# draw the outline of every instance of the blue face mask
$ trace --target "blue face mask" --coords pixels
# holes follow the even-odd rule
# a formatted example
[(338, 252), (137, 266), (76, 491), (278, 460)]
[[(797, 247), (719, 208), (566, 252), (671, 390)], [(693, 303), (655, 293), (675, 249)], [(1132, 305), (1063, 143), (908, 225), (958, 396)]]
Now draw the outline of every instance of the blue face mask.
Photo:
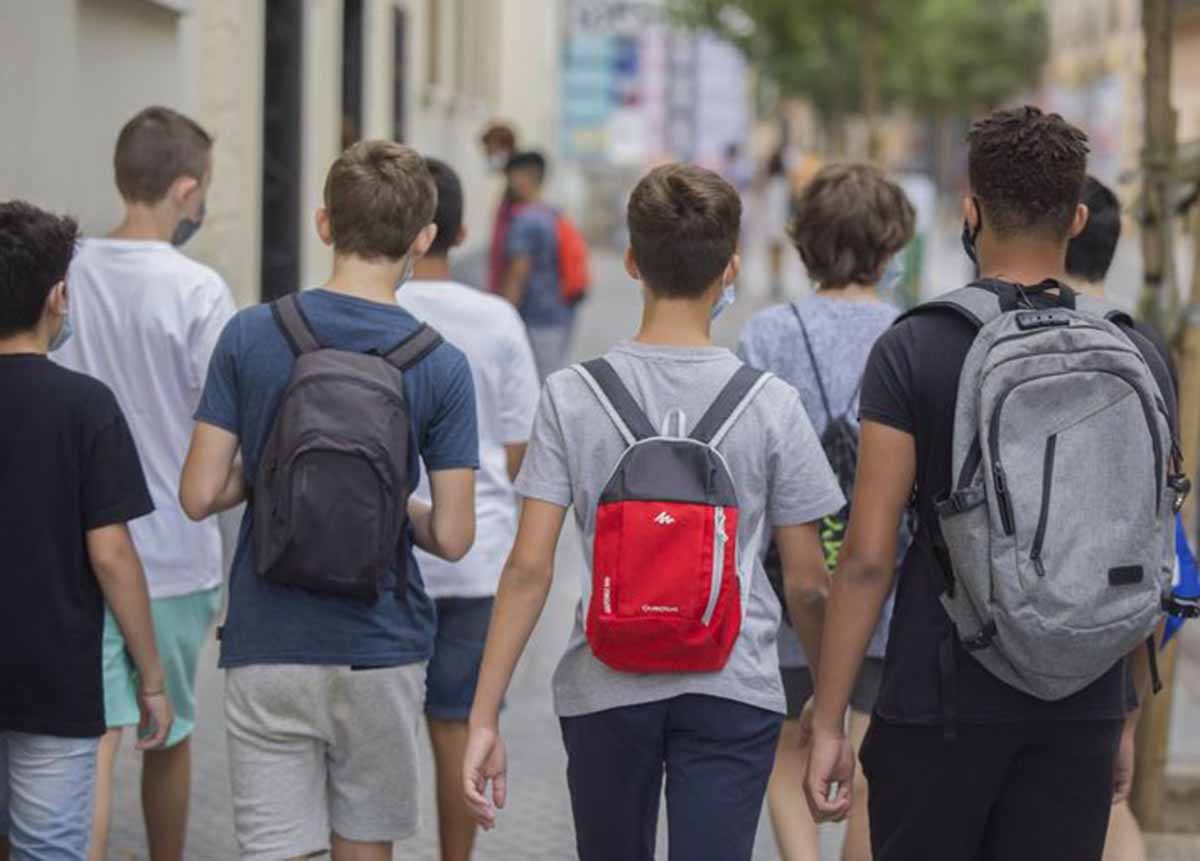
[(724, 289), (720, 297), (712, 308), (711, 315), (712, 320), (716, 319), (736, 301), (736, 289), (734, 284), (729, 284)]
[(64, 319), (62, 324), (59, 330), (51, 340), (48, 347), (49, 352), (53, 352), (59, 349), (70, 339), (73, 334), (73, 325), (69, 313)]
[(877, 288), (880, 294), (886, 298), (893, 296), (903, 281), (906, 271), (902, 257), (897, 253), (891, 260), (885, 269)]

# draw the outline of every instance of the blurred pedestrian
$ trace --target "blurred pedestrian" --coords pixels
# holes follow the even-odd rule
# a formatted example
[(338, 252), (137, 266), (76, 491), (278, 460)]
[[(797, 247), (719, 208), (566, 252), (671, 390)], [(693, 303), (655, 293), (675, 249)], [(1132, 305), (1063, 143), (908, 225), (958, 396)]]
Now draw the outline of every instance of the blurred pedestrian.
[(544, 156), (534, 150), (515, 154), (505, 169), (514, 206), (513, 217), (505, 239), (504, 252), (504, 276), (500, 294), (516, 307), (525, 323), (541, 380), (565, 366), (569, 355), (576, 313), (575, 306), (564, 294), (560, 267), (563, 250), (560, 246), (559, 213), (544, 201), (543, 192), (547, 166)]
[[(493, 293), (501, 293), (505, 264), (505, 243), (514, 212), (515, 202), (506, 181), (493, 221), (492, 233), (489, 251), (488, 274), (488, 290)], [(515, 132), (507, 123), (493, 121), (486, 126), (480, 138), (488, 168), (491, 172), (503, 175), (510, 160), (517, 150), (517, 140)]]
[(553, 679), (555, 706), (562, 727), (578, 854), (581, 859), (653, 860), (664, 775), (671, 857), (749, 861), (785, 705), (774, 644), (780, 609), (760, 564), (759, 541), (771, 533), (780, 549), (790, 608), (807, 648), (819, 649), (820, 616), (828, 579), (816, 523), (845, 502), (795, 390), (711, 344), (711, 322), (733, 299), (741, 205), (736, 189), (710, 170), (670, 164), (651, 171), (633, 191), (628, 207), (630, 242), (625, 268), (643, 287), (645, 300), (640, 332), (599, 359), (551, 375), (545, 386), (516, 490), (525, 499), (516, 540), (502, 575), (474, 705), (463, 778), (469, 805), (485, 827), (493, 827), (508, 790), (506, 752), (499, 730), (500, 703), (549, 593), (560, 532), (570, 507), (590, 553), (573, 635)]
[[(425, 695), (425, 665), (433, 648), (436, 613), (413, 554), (413, 544), (443, 559), (459, 560), (472, 544), (478, 445), (472, 380), (465, 355), (396, 305), (396, 292), (435, 238), (436, 187), (423, 158), (397, 143), (367, 140), (346, 150), (330, 168), (315, 226), (322, 241), (333, 246), (333, 272), (325, 286), (241, 311), (226, 325), (213, 354), (181, 483), (181, 500), (190, 517), (201, 519), (245, 501), (250, 481), (256, 489), (247, 504), (230, 578), (228, 615), (222, 631), (220, 664), (226, 671), (226, 714), (235, 828), (243, 858), (299, 858), (331, 851), (334, 860), (391, 861), (394, 844), (416, 832), (419, 768), (417, 742)], [(407, 496), (419, 481), (422, 459), (429, 474), (432, 505)]]
[[(1145, 647), (1129, 644), (1129, 654), (1085, 679), (1080, 662), (1141, 634), (1141, 624), (1120, 639), (1082, 641), (1073, 664), (1043, 653), (1023, 670), (1001, 675), (1014, 638), (1044, 652), (1047, 633), (1035, 634), (1001, 605), (1015, 594), (1032, 603), (1061, 594), (1071, 596), (1057, 605), (1072, 630), (1098, 631), (1118, 609), (1095, 601), (1141, 601), (1143, 618), (1160, 611), (1153, 581), (1162, 567), (1153, 548), (1135, 571), (1114, 567), (1090, 598), (1077, 590), (1091, 566), (1071, 566), (1075, 560), (1143, 559), (1144, 548), (1116, 547), (1133, 525), (1127, 509), (1164, 492), (1166, 456), (1160, 470), (1142, 469), (1170, 416), (1142, 412), (1137, 403), (1150, 385), (1171, 402), (1169, 376), (1151, 343), (1126, 329), (1139, 354), (1107, 389), (1094, 378), (1079, 386), (1086, 368), (1053, 375), (998, 365), (1011, 376), (988, 379), (977, 399), (992, 415), (975, 459), (963, 437), (969, 427), (960, 377), (984, 321), (997, 321), (981, 335), (1043, 363), (1104, 362), (1116, 354), (1097, 348), (1053, 352), (1045, 337), (1068, 337), (1057, 309), (1074, 307), (1074, 294), (1062, 285), (1068, 239), (1082, 230), (1088, 216), (1080, 201), (1087, 160), (1086, 136), (1058, 116), (1025, 107), (995, 112), (974, 124), (969, 136), (970, 195), (964, 199), (964, 250), (977, 261), (983, 280), (909, 314), (877, 341), (864, 374), (857, 479), (851, 524), (835, 571), (816, 688), (813, 745), (805, 787), (817, 820), (842, 819), (852, 806), (854, 759), (844, 728), (845, 710), (874, 626), (894, 582), (897, 526), (912, 504), (922, 525), (902, 567), (881, 690), (860, 757), (869, 784), (871, 835), (875, 859), (996, 857), (1031, 860), (1100, 857), (1113, 801), (1127, 796), (1132, 772), (1133, 730), (1130, 672), (1144, 691), (1151, 675)], [(997, 621), (960, 631), (948, 615), (977, 600), (990, 571), (993, 602), (977, 611)], [(1084, 480), (1089, 505), (1116, 511), (1102, 532), (1069, 520)], [(1065, 678), (1083, 685), (1065, 694), (1031, 692), (1030, 680)], [(1139, 418), (1101, 426), (1092, 423), (1108, 405), (1120, 404)], [(1124, 473), (1111, 449), (1098, 459), (1100, 445), (1116, 446), (1141, 460)], [(1056, 426), (1085, 436), (1059, 446), (1058, 471), (1054, 459)], [(1046, 457), (1017, 458), (1021, 444), (1044, 446)], [(1071, 330), (1104, 339), (1110, 329), (1071, 324)], [(1041, 340), (1017, 342), (1021, 330), (1038, 332)], [(1059, 525), (1045, 528), (1051, 505)], [(965, 516), (981, 531), (963, 532)], [(961, 474), (951, 477), (952, 459), (962, 464)], [(1164, 509), (1154, 519), (1167, 527)], [(1008, 450), (1008, 473), (999, 459)]]
[(141, 750), (159, 749), (172, 731), (172, 717), (163, 666), (156, 643), (147, 584), (128, 526), (154, 509), (134, 440), (116, 397), (106, 384), (48, 361), (47, 352), (68, 342), (78, 320), (74, 284), (68, 292), (68, 269), (78, 236), (75, 222), (18, 201), (0, 204), (0, 452), (0, 546), (5, 570), (0, 601), (0, 797), (0, 858), (27, 861), (86, 858), (90, 836), (98, 744), (106, 725), (101, 656), (106, 602), (136, 675), (131, 694)]
[(782, 146), (773, 153), (767, 163), (762, 202), (763, 208), (762, 216), (768, 257), (769, 283), (772, 298), (778, 301), (784, 296), (783, 254), (788, 242), (788, 227), (792, 214), (792, 191)]
[[(191, 784), (191, 740), (196, 718), (196, 676), (200, 652), (213, 629), (220, 608), (223, 568), (221, 536), (215, 519), (193, 524), (178, 502), (178, 477), (186, 454), (194, 411), (216, 339), (236, 309), (229, 288), (215, 271), (186, 257), (179, 249), (202, 227), (213, 170), (211, 136), (193, 120), (166, 107), (148, 107), (129, 120), (118, 136), (114, 157), (115, 179), (125, 210), (123, 221), (106, 237), (84, 239), (70, 269), (75, 337), (53, 356), (67, 367), (94, 376), (111, 388), (128, 417), (149, 482), (156, 511), (129, 527), (145, 568), (159, 649), (177, 716), (165, 747), (142, 754), (142, 800), (151, 860), (178, 861), (184, 857)], [(105, 624), (104, 672), (108, 731), (101, 743), (91, 859), (101, 861), (106, 857), (112, 802), (113, 775), (124, 728), (135, 726), (139, 719), (137, 673), (112, 615)]]
[[(428, 252), (415, 265), (412, 278), (397, 291), (397, 303), (417, 318), (429, 324), (467, 354), (473, 380), (480, 445), (480, 466), (476, 480), (476, 540), (470, 552), (458, 562), (448, 562), (418, 549), (416, 555), (427, 592), (437, 603), (437, 624), (433, 653), (427, 669), (425, 707), (436, 767), (439, 835), (442, 861), (469, 861), (477, 828), (462, 798), (461, 770), (467, 737), (467, 717), (474, 697), (484, 645), (500, 572), (515, 535), (518, 505), (513, 485), (525, 453), (540, 389), (533, 355), (520, 316), (507, 301), (451, 280), (449, 255), (465, 239), (463, 187), (451, 166), (435, 159), (426, 159), (438, 191), (434, 223), (439, 231)], [(416, 496), (429, 500), (429, 483), (424, 478)]]
[[(796, 389), (848, 498), (852, 495), (858, 432), (857, 409), (863, 370), (874, 343), (893, 323), (898, 311), (880, 297), (881, 282), (898, 279), (897, 256), (913, 234), (914, 211), (901, 189), (874, 168), (866, 165), (836, 165), (822, 169), (801, 194), (789, 232), (817, 292), (799, 303), (777, 306), (758, 313), (747, 323), (738, 352), (749, 365), (773, 372)], [(779, 633), (780, 663), (788, 710), (767, 795), (780, 855), (786, 861), (820, 858), (819, 835), (804, 799), (804, 776), (809, 752), (808, 729), (799, 720), (813, 692), (813, 675), (794, 629), (785, 622)], [(892, 601), (890, 597), (876, 626), (851, 696), (850, 736), (856, 750), (865, 735), (882, 676)], [(855, 795), (842, 855), (843, 861), (867, 861), (871, 858), (866, 780), (856, 780)], [(836, 565), (849, 513), (848, 509), (822, 522), (823, 545), (830, 570)], [(769, 576), (779, 563), (773, 553), (766, 559)], [(908, 532), (904, 533), (901, 550), (907, 549)]]

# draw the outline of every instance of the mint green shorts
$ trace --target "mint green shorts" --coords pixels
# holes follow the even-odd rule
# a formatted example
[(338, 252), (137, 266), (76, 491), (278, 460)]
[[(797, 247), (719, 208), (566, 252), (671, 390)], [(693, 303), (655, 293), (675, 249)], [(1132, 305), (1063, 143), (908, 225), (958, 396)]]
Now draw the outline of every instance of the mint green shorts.
[[(174, 746), (189, 737), (194, 730), (196, 713), (195, 700), (196, 677), (199, 655), (213, 629), (221, 603), (221, 587), (206, 591), (151, 601), (151, 612), (157, 645), (166, 676), (166, 689), (174, 711), (174, 721), (166, 746)], [(138, 676), (114, 617), (106, 608), (103, 648), (103, 670), (106, 722), (109, 728), (136, 727), (140, 719), (137, 695), (139, 686)]]

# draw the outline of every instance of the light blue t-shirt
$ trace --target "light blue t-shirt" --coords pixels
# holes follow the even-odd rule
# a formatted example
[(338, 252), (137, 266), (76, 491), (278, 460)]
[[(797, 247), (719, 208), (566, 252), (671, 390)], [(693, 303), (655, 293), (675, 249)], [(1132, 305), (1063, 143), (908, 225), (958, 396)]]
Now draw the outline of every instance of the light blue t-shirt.
[[(743, 332), (738, 351), (741, 358), (751, 366), (770, 371), (795, 387), (818, 436), (824, 432), (830, 418), (824, 407), (817, 384), (818, 371), (834, 415), (847, 414), (856, 426), (859, 387), (869, 354), (876, 340), (892, 325), (898, 313), (892, 305), (881, 301), (847, 301), (817, 294), (801, 301), (794, 306), (782, 305), (768, 308), (752, 317)], [(779, 635), (780, 663), (786, 667), (808, 665), (795, 631), (784, 624)], [(867, 652), (870, 657), (883, 657), (894, 600), (889, 596)], [(813, 369), (796, 316), (797, 312), (803, 320), (817, 358), (817, 368)]]
[[(427, 660), (431, 653), (436, 616), (433, 602), (427, 595), (410, 540), (405, 542), (407, 587), (401, 600), (389, 588), (375, 604), (273, 584), (256, 575), (253, 547), (254, 501), (249, 501), (243, 518), (230, 578), (228, 615), (222, 633), (220, 667), (287, 663), (342, 666), (395, 666)], [(267, 304), (241, 310), (223, 330), (214, 352), (196, 419), (234, 433), (240, 442), (247, 485), (252, 487), (261, 455), (294, 366), (294, 356)], [(457, 348), (445, 342), (403, 376), (411, 424), (408, 452), (408, 487), (418, 486), (421, 460), (430, 471), (478, 467), (478, 441), (473, 383), (467, 360)], [(419, 326), (418, 320), (401, 308), (322, 290), (309, 290), (300, 295), (301, 310), (322, 346), (359, 352), (388, 353)]]
[(574, 316), (574, 309), (562, 299), (560, 283), (557, 212), (541, 203), (519, 208), (506, 234), (505, 249), (506, 263), (518, 257), (528, 256), (532, 264), (526, 288), (518, 307), (522, 319), (529, 328), (569, 326)]

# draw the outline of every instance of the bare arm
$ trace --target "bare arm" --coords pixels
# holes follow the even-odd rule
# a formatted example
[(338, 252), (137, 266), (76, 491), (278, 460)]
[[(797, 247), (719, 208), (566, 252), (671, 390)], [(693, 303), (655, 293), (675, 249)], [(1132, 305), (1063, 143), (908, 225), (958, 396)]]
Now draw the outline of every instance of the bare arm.
[(203, 422), (197, 422), (181, 477), (179, 496), (182, 507), (189, 518), (197, 521), (234, 507), (247, 499), (243, 466), (238, 453), (238, 440), (235, 435), (219, 427)]
[[(499, 716), (500, 706), (518, 661), (542, 611), (552, 583), (555, 552), (566, 512), (565, 508), (541, 500), (527, 499), (523, 504), (517, 537), (502, 574), (490, 624), (474, 702), (469, 719), (469, 737), (463, 768), (465, 798), (473, 816), (487, 828), (494, 827), (496, 808), (504, 807), (507, 791), (507, 764), (503, 743), (499, 735)], [(486, 795), (489, 780), (492, 784), (491, 800)]]
[[(156, 644), (147, 585), (140, 561), (126, 525), (122, 523), (93, 529), (86, 533), (86, 545), (90, 561), (105, 601), (116, 620), (140, 679), (139, 701), (143, 711), (143, 728), (151, 731), (138, 742), (141, 749), (159, 747), (166, 739), (171, 725), (171, 711), (165, 695), (165, 676)], [(146, 720), (147, 714), (154, 719), (152, 724)]]
[(504, 446), (506, 461), (506, 469), (510, 480), (515, 481), (519, 473), (527, 448), (527, 443), (517, 443), (513, 444), (505, 444)]
[(776, 528), (774, 538), (781, 557), (785, 598), (789, 615), (809, 661), (810, 669), (815, 680), (820, 658), (821, 643), (830, 580), (823, 553), (818, 524), (810, 524)]
[(501, 295), (515, 306), (519, 306), (524, 294), (532, 268), (532, 258), (526, 254), (512, 259), (505, 270), (501, 286)]
[(408, 513), (413, 529), (416, 546), (435, 556), (450, 561), (458, 561), (471, 549), (475, 538), (475, 473), (473, 469), (463, 468), (429, 471), (431, 505), (410, 497), (408, 505)]

